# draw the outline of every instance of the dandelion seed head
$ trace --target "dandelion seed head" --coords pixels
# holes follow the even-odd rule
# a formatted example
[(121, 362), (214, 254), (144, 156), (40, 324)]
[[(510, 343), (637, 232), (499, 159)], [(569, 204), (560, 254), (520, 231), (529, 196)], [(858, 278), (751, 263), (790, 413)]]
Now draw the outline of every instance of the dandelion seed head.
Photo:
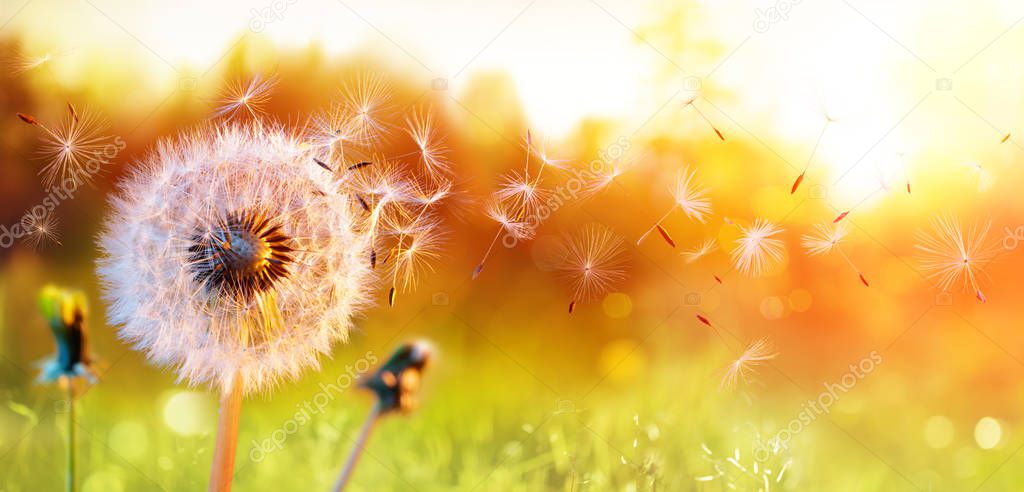
[(267, 390), (283, 379), (296, 377), (303, 368), (317, 367), (319, 355), (327, 353), (334, 342), (345, 339), (354, 314), (365, 304), (372, 277), (366, 261), (371, 240), (362, 219), (331, 175), (313, 163), (307, 147), (280, 129), (232, 125), (219, 128), (202, 128), (162, 143), (121, 186), (101, 236), (98, 270), (109, 305), (109, 322), (120, 326), (119, 335), (146, 353), (152, 362), (175, 368), (179, 378), (194, 384), (226, 385), (237, 373), (246, 392)]
[(784, 230), (775, 225), (762, 219), (758, 219), (749, 227), (737, 224), (742, 233), (730, 253), (735, 267), (742, 274), (755, 277), (764, 275), (774, 265), (782, 262), (784, 254), (784, 244), (782, 240), (773, 237)]

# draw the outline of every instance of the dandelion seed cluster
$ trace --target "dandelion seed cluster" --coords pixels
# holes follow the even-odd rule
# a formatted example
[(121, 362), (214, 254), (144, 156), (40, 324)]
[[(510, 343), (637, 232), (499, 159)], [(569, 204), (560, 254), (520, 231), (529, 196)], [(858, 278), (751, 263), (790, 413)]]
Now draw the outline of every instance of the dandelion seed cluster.
[[(102, 254), (98, 267), (113, 324), (120, 325), (120, 334), (158, 364), (176, 368), (180, 380), (226, 387), (240, 380), (245, 392), (268, 390), (285, 377), (296, 378), (302, 369), (317, 366), (320, 355), (328, 353), (333, 343), (345, 339), (354, 317), (368, 303), (380, 284), (390, 282), (389, 300), (393, 302), (397, 288), (412, 288), (416, 272), (438, 256), (439, 230), (438, 208), (452, 188), (445, 176), (430, 169), (402, 165), (382, 157), (367, 164), (348, 161), (342, 148), (352, 142), (319, 140), (317, 130), (291, 132), (280, 126), (258, 122), (202, 127), (160, 144), (122, 184), (100, 239)], [(349, 118), (365, 125), (360, 142), (374, 142), (380, 137), (370, 128), (384, 128), (383, 123), (370, 121), (368, 113), (352, 112)]]

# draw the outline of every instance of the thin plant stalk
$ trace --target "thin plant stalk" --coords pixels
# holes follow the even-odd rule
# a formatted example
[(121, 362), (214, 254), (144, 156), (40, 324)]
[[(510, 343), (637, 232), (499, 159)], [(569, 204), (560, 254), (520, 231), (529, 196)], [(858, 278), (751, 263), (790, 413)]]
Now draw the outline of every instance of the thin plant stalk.
[(383, 410), (381, 402), (378, 400), (372, 408), (363, 425), (336, 483), (332, 492), (341, 492), (350, 480), (356, 465), (363, 452), (370, 435), (381, 415)]
[(242, 401), (242, 385), (240, 380), (236, 377), (229, 382), (230, 387), (223, 390), (220, 402), (216, 440), (216, 445), (213, 458), (208, 492), (229, 492), (231, 488), (237, 443), (238, 439), (239, 418)]
[(644, 232), (636, 242), (636, 245), (639, 246), (641, 242), (663, 222), (675, 209), (677, 205), (673, 205), (666, 213), (647, 230)]
[(75, 488), (76, 464), (75, 411), (75, 400), (73, 380), (70, 376), (65, 376), (67, 400), (67, 423), (68, 431), (67, 454), (67, 467), (66, 488), (67, 492), (74, 492)]

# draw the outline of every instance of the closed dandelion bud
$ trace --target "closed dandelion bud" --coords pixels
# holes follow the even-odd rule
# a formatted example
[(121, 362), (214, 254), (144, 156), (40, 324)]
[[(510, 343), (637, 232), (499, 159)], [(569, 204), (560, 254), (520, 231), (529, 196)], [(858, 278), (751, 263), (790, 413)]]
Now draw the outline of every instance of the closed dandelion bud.
[(45, 362), (39, 380), (50, 382), (63, 377), (72, 378), (78, 376), (84, 377), (91, 382), (95, 382), (95, 374), (90, 366), (91, 360), (87, 350), (87, 337), (85, 323), (87, 304), (84, 294), (79, 291), (60, 288), (53, 285), (47, 285), (41, 291), (39, 297), (40, 308), (50, 327), (56, 341), (57, 353), (53, 359)]
[(418, 394), (422, 373), (430, 357), (430, 350), (428, 344), (421, 342), (402, 345), (394, 352), (387, 362), (360, 384), (375, 393), (381, 413), (387, 413), (397, 411), (405, 413), (415, 410), (418, 405)]

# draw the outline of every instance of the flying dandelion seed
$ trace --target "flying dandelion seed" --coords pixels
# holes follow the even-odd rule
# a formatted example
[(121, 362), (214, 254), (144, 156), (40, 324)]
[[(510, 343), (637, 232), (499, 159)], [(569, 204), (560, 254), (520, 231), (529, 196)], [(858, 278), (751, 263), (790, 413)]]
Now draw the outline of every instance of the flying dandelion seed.
[(782, 240), (773, 237), (784, 230), (762, 219), (757, 219), (754, 224), (749, 227), (736, 224), (742, 233), (730, 253), (733, 261), (734, 267), (741, 273), (748, 276), (758, 277), (766, 274), (770, 267), (783, 261), (784, 251), (784, 244)]
[(709, 126), (720, 140), (724, 141), (726, 139), (722, 133), (700, 109), (696, 105), (697, 93), (692, 96), (683, 103), (683, 110), (687, 107), (693, 107), (697, 113)]
[(228, 122), (240, 114), (247, 114), (251, 119), (256, 120), (266, 112), (264, 106), (270, 98), (270, 94), (277, 84), (277, 76), (266, 78), (261, 75), (257, 75), (247, 81), (236, 81), (225, 88), (218, 100), (219, 105), (211, 117), (218, 118), (224, 117)]
[(53, 212), (49, 212), (41, 217), (37, 217), (30, 214), (25, 216), (22, 221), (22, 227), (26, 234), (24, 241), (36, 249), (41, 249), (51, 243), (60, 244), (59, 220)]
[(594, 179), (587, 183), (583, 196), (590, 197), (595, 195), (609, 187), (622, 175), (634, 166), (634, 161), (617, 161), (611, 163), (611, 168), (595, 177)]
[(933, 230), (931, 234), (922, 232), (918, 234), (919, 242), (916, 246), (919, 252), (921, 266), (929, 278), (937, 280), (939, 289), (946, 291), (955, 284), (962, 282), (964, 290), (972, 290), (979, 301), (986, 303), (987, 299), (980, 287), (980, 277), (985, 274), (984, 267), (995, 257), (995, 246), (985, 240), (992, 222), (974, 225), (965, 232), (958, 220), (951, 216), (937, 216), (932, 221)]
[(977, 189), (981, 192), (985, 192), (991, 189), (994, 185), (995, 179), (993, 174), (987, 169), (978, 163), (974, 162), (969, 162), (964, 164), (975, 176), (977, 181)]
[(447, 149), (441, 144), (431, 113), (424, 111), (414, 111), (406, 118), (407, 132), (419, 149), (418, 155), (423, 166), (431, 176), (447, 175), (450, 171), (450, 164), (447, 158)]
[(741, 384), (749, 384), (756, 375), (757, 369), (771, 360), (776, 358), (778, 354), (774, 351), (771, 343), (768, 338), (761, 338), (750, 344), (738, 358), (726, 366), (721, 383), (721, 388), (734, 388)]
[(487, 208), (487, 214), (489, 218), (498, 223), (499, 227), (484, 254), (481, 260), (475, 268), (472, 274), (473, 279), (477, 278), (482, 271), (496, 244), (503, 232), (517, 241), (533, 239), (535, 229), (522, 219), (521, 206), (517, 204), (511, 204), (501, 200), (494, 200)]
[(504, 175), (498, 189), (494, 194), (495, 199), (517, 205), (519, 209), (519, 219), (534, 215), (541, 204), (545, 202), (551, 195), (547, 189), (540, 187), (537, 179), (531, 180), (527, 174), (513, 171)]
[(366, 158), (364, 147), (372, 142), (363, 141), (358, 130), (361, 125), (360, 120), (357, 115), (350, 112), (348, 104), (334, 104), (331, 109), (315, 116), (312, 121), (309, 132), (311, 145), (324, 150), (326, 154), (326, 159), (332, 160), (337, 152), (337, 160), (343, 163)]
[(93, 167), (105, 161), (108, 146), (114, 141), (113, 137), (102, 135), (106, 128), (106, 123), (98, 116), (88, 111), (78, 112), (68, 103), (68, 114), (58, 127), (49, 127), (34, 117), (21, 113), (16, 114), (23, 122), (41, 129), (43, 133), (39, 150), (40, 158), (45, 162), (38, 172), (43, 178), (43, 184), (48, 188), (55, 184), (69, 180), (78, 185), (90, 182), (95, 174)]
[(690, 264), (695, 262), (718, 249), (718, 244), (716, 239), (712, 238), (707, 238), (698, 246), (680, 253), (684, 256), (686, 263)]
[(440, 225), (440, 220), (429, 212), (449, 194), (451, 186), (449, 182), (429, 193), (424, 192), (423, 185), (415, 185), (417, 202), (420, 208), (410, 220), (405, 214), (406, 223), (396, 224), (388, 228), (390, 234), (397, 237), (384, 263), (393, 255), (395, 259), (392, 263), (392, 281), (388, 296), (389, 305), (393, 306), (395, 301), (399, 284), (403, 290), (413, 290), (416, 286), (420, 272), (433, 272), (433, 262), (440, 258), (440, 246), (443, 241)]
[(594, 224), (586, 226), (574, 236), (566, 236), (558, 248), (559, 261), (556, 268), (569, 283), (572, 291), (569, 307), (570, 315), (578, 303), (588, 301), (610, 291), (616, 283), (624, 279), (626, 275), (623, 245), (623, 240), (607, 227)]
[(697, 172), (685, 168), (680, 174), (672, 190), (674, 201), (673, 206), (637, 240), (637, 246), (652, 232), (657, 229), (661, 232), (660, 224), (677, 208), (683, 211), (688, 218), (702, 223), (706, 222), (706, 218), (712, 211), (711, 204), (707, 189), (702, 187), (695, 177)]
[(352, 116), (355, 137), (360, 141), (370, 143), (377, 141), (387, 134), (389, 129), (383, 118), (389, 110), (387, 104), (390, 99), (390, 92), (388, 84), (384, 78), (378, 75), (360, 74), (353, 83), (345, 86), (343, 93), (346, 109)]
[(568, 169), (567, 165), (570, 161), (567, 159), (557, 159), (550, 156), (547, 150), (547, 146), (543, 144), (535, 144), (529, 133), (526, 144), (527, 150), (531, 152), (540, 162), (543, 167), (549, 166), (554, 168), (563, 170)]
[(791, 187), (791, 194), (794, 194), (800, 186), (804, 180), (807, 172), (813, 162), (813, 160), (816, 155), (821, 142), (825, 135), (829, 127), (835, 120), (826, 110), (824, 116), (826, 121), (813, 147), (809, 157), (804, 167), (801, 172), (795, 180)]
[(845, 238), (849, 231), (847, 223), (841, 223), (837, 224), (833, 222), (832, 224), (815, 224), (813, 233), (802, 235), (802, 243), (809, 255), (814, 256), (825, 255), (833, 251), (837, 252), (857, 275), (859, 279), (865, 286), (870, 286), (862, 272), (852, 261), (842, 248), (841, 243)]
[(498, 189), (493, 194), (486, 214), (500, 225), (480, 261), (474, 269), (471, 278), (476, 279), (482, 271), (503, 231), (516, 241), (532, 239), (539, 221), (538, 208), (551, 196), (551, 192), (539, 186), (547, 162), (542, 162), (535, 177), (531, 179), (529, 172), (532, 143), (532, 134), (528, 130), (526, 138), (527, 150), (523, 173), (512, 171), (504, 176)]
[(52, 64), (52, 62), (67, 53), (60, 53), (46, 52), (36, 55), (31, 55), (19, 52), (10, 58), (7, 64), (10, 74), (15, 76), (24, 74), (28, 72), (43, 70)]

